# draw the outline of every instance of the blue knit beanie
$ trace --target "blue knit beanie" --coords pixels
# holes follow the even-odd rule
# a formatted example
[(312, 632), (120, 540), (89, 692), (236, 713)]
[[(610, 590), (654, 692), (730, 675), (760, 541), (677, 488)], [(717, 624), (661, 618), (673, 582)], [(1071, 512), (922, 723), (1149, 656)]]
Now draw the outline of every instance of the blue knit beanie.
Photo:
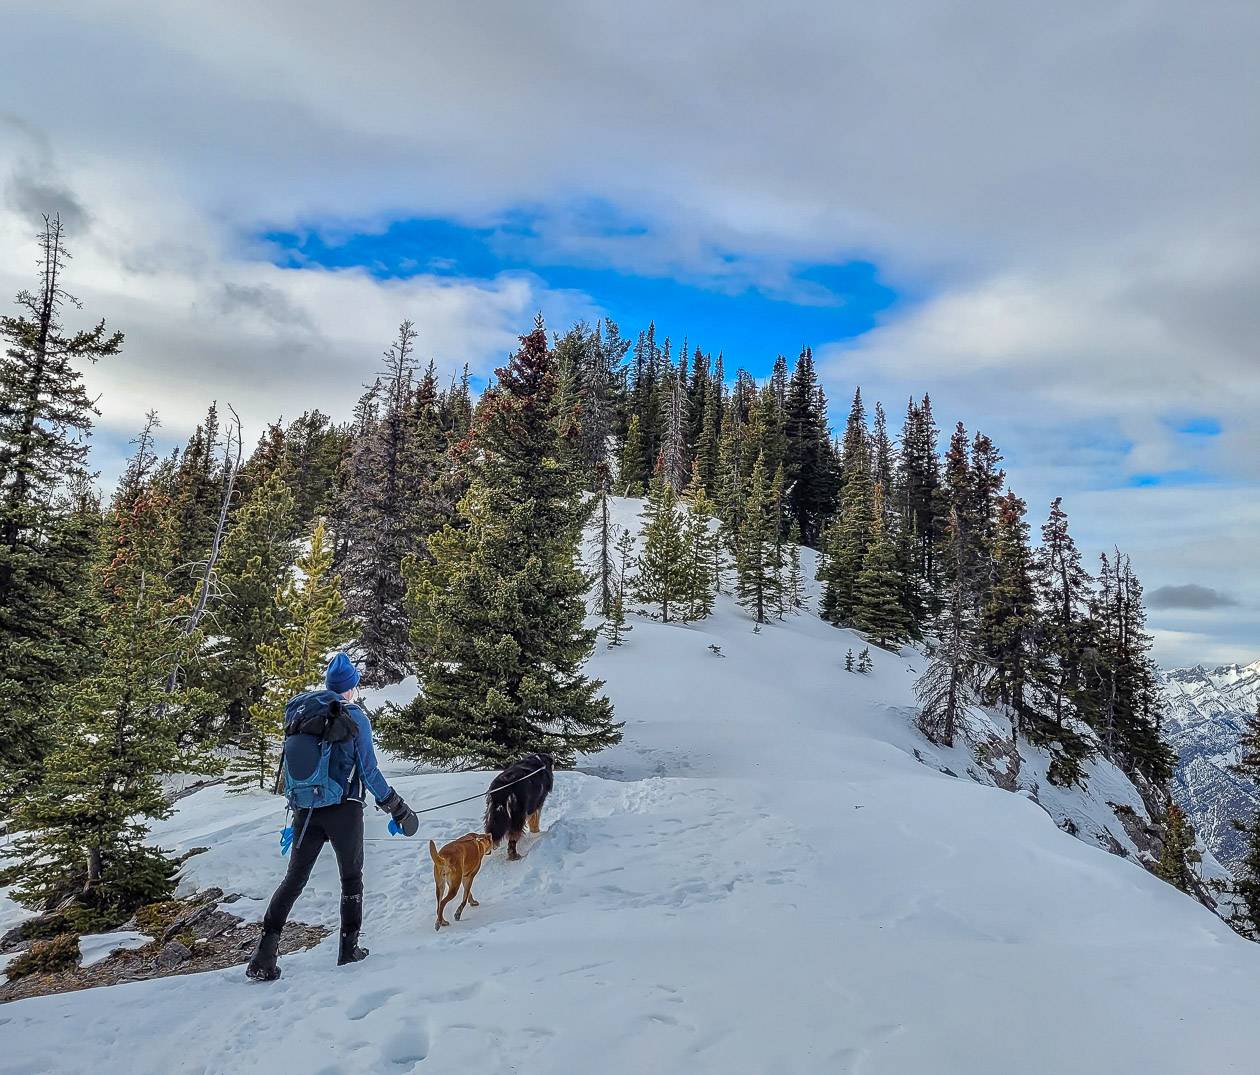
[(343, 693), (355, 687), (360, 681), (360, 672), (343, 652), (338, 652), (329, 663), (325, 675), (325, 681), (327, 689), (339, 693)]

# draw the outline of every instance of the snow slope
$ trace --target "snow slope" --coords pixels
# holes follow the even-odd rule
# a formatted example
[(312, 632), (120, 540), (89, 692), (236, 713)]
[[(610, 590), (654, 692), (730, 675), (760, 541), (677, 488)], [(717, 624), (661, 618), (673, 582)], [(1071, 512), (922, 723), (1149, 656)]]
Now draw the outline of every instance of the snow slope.
[[(758, 632), (725, 597), (713, 618), (689, 627), (636, 618), (626, 647), (599, 651), (592, 662), (626, 723), (624, 743), (559, 776), (538, 837), (526, 837), (523, 863), (492, 855), (475, 884), (481, 906), (437, 934), (425, 838), (448, 839), (478, 826), (477, 802), (424, 817), (419, 840), (386, 837), (383, 814), (369, 818), (365, 964), (335, 968), (333, 940), (283, 961), (284, 977), (272, 986), (246, 983), (240, 968), (31, 1000), (0, 1008), (0, 1072), (252, 1073), (483, 1072), (963, 1073), (1251, 1073), (1260, 1049), (1260, 948), (1240, 939), (1208, 911), (1131, 863), (1067, 835), (1029, 798), (942, 773), (909, 722), (916, 655), (875, 654), (869, 677), (843, 671), (844, 650), (864, 643), (805, 614)], [(167, 847), (210, 846), (188, 862), (184, 885), (244, 892), (258, 915), (284, 864), (276, 852), (281, 810), (270, 797), (231, 797), (215, 787), (186, 797), (155, 835)], [(417, 809), (484, 789), (489, 774), (424, 774), (394, 764), (390, 776)], [(321, 860), (295, 917), (334, 924), (337, 876), (331, 854)]]
[(1260, 697), (1260, 660), (1250, 664), (1168, 670), (1161, 673), (1161, 687), (1166, 715), (1165, 732), (1179, 759), (1172, 792), (1216, 856), (1231, 866), (1244, 854), (1243, 837), (1231, 825), (1232, 820), (1248, 818), (1260, 808), (1260, 800), (1253, 782), (1230, 771), (1230, 767), (1237, 759), (1237, 745), (1248, 717), (1255, 713)]

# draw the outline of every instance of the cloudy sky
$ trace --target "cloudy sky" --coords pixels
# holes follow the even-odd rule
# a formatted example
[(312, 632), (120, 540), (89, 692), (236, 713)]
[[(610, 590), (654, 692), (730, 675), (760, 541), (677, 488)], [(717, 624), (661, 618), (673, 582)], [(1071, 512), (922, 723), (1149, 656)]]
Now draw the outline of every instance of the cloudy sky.
[(898, 421), (908, 394), (931, 392), (942, 427), (960, 420), (995, 437), (1035, 524), (1058, 494), (1088, 555), (1118, 542), (1146, 582), (1159, 659), (1175, 664), (1260, 658), (1260, 352), (1260, 6), (1247, 0), (1078, 2), (691, 3), (491, 0), (173, 4), (9, 0), (0, 11), (0, 292), (11, 294), (31, 278), (37, 215), (60, 210), (75, 254), (71, 283), (91, 315), (127, 332), (126, 354), (90, 373), (102, 404), (97, 465), (109, 476), (148, 407), (158, 407), (171, 444), (186, 434), (212, 398), (236, 405), (249, 427), (314, 406), (344, 417), (401, 318), (418, 323), (422, 354), (485, 375), (540, 309), (553, 327), (607, 313), (632, 333), (647, 322), (763, 376), (776, 355), (813, 345), (839, 419), (856, 383)]

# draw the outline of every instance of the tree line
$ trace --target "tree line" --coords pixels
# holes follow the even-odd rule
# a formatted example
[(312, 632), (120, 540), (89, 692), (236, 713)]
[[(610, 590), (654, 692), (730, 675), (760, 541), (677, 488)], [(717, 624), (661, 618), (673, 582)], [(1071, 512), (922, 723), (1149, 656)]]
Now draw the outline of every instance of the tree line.
[[(416, 357), (416, 327), (404, 321), (347, 423), (314, 411), (271, 424), (247, 456), (236, 416), (212, 405), (183, 448), (159, 456), (155, 415), (139, 433), (124, 474), (107, 500), (95, 490), (86, 446), (96, 412), (80, 377), (86, 363), (116, 360), (124, 339), (103, 324), (73, 334), (62, 328), (68, 255), (55, 217), (42, 232), (39, 282), (0, 323), (7, 348), (0, 371), (0, 681), (9, 704), (0, 713), (0, 808), (17, 832), (16, 863), (0, 878), (32, 905), (66, 905), (85, 922), (104, 922), (168, 891), (174, 864), (145, 843), (146, 821), (165, 814), (164, 774), (228, 769), (235, 786), (274, 788), (285, 700), (316, 683), (329, 652), (349, 648), (370, 688), (417, 676), (415, 701), (379, 715), (383, 741), (401, 755), (443, 765), (496, 767), (534, 749), (550, 750), (563, 765), (620, 739), (611, 704), (582, 669), (597, 640), (592, 611), (613, 646), (625, 640), (631, 607), (664, 621), (704, 619), (723, 590), (740, 602), (758, 630), (808, 606), (801, 548), (814, 549), (824, 619), (863, 632), (874, 646), (926, 645), (931, 662), (920, 684), (923, 730), (950, 745), (970, 704), (1006, 707), (1013, 729), (1052, 752), (1051, 780), (1083, 782), (1089, 756), (1099, 749), (1155, 788), (1166, 785), (1174, 759), (1163, 741), (1139, 584), (1124, 554), (1105, 555), (1089, 575), (1056, 500), (1033, 549), (1023, 501), (1007, 489), (997, 446), (958, 423), (942, 453), (930, 398), (910, 399), (899, 435), (855, 392), (841, 437), (833, 438), (811, 350), (777, 360), (764, 382), (685, 342), (676, 350), (650, 326), (628, 341), (611, 320), (550, 335), (540, 320), (478, 395), (467, 370), (447, 383)], [(645, 497), (639, 547), (610, 523), (610, 496)]]

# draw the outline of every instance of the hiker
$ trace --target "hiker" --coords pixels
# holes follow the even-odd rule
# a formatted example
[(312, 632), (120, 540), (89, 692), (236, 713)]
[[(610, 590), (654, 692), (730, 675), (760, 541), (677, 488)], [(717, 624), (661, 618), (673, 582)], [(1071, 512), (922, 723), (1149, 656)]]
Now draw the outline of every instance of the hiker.
[[(263, 933), (245, 974), (252, 979), (269, 982), (281, 977), (277, 959), (281, 933), (292, 908), (304, 888), (325, 842), (331, 843), (338, 862), (341, 886), (338, 966), (366, 959), (369, 951), (358, 946), (362, 915), (365, 788), (372, 793), (378, 807), (392, 815), (394, 828), (411, 837), (419, 828), (418, 818), (380, 773), (375, 756), (370, 721), (362, 708), (353, 703), (361, 674), (344, 653), (337, 653), (324, 673), (326, 690), (301, 694), (286, 706), (285, 779), (290, 802), (303, 801), (296, 788), (309, 792), (322, 775), (336, 782), (316, 788), (316, 802), (324, 793), (335, 797), (329, 805), (295, 810), (291, 832), (297, 834), (285, 877), (273, 895), (263, 920)], [(307, 770), (315, 770), (313, 780), (293, 782), (292, 751), (308, 750), (316, 762), (327, 747), (327, 773), (308, 763)]]

